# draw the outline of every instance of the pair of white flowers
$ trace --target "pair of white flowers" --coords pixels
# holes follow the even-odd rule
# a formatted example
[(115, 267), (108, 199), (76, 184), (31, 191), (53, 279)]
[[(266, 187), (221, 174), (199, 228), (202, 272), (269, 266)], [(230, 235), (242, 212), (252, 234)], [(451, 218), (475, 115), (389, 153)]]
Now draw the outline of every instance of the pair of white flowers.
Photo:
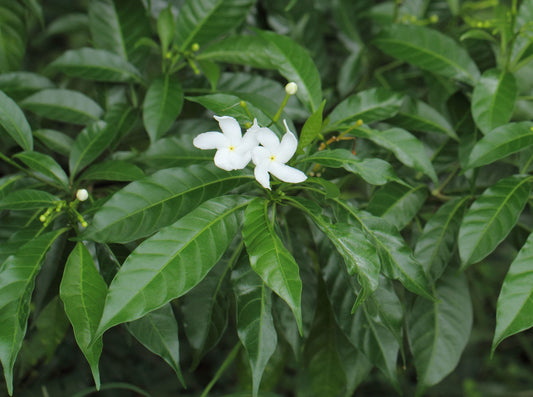
[(307, 177), (303, 172), (285, 164), (293, 157), (298, 145), (297, 137), (290, 131), (284, 119), (286, 132), (280, 141), (274, 132), (268, 128), (259, 126), (256, 119), (243, 136), (239, 124), (233, 117), (225, 116), (213, 116), (218, 122), (222, 132), (211, 131), (200, 134), (193, 141), (194, 146), (200, 149), (217, 149), (214, 159), (215, 166), (228, 171), (242, 169), (252, 160), (255, 165), (254, 174), (256, 180), (266, 189), (270, 189), (270, 173), (282, 181), (290, 183), (297, 183), (305, 181)]

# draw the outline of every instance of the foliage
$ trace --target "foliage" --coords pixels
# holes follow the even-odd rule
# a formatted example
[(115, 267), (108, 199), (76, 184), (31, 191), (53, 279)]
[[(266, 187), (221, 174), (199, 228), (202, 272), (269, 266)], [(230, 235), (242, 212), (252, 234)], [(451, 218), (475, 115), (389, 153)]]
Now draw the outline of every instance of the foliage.
[[(533, 5), (532, 1), (388, 0), (383, 2), (339, 0), (102, 0), (78, 1), (0, 0), (0, 357), (8, 395), (181, 395), (270, 396), (433, 395), (511, 395), (531, 386), (533, 347), (526, 331), (533, 326), (532, 240), (531, 193), (533, 178)], [(237, 153), (253, 163), (241, 169), (231, 158), (239, 128), (257, 138), (257, 147)]]

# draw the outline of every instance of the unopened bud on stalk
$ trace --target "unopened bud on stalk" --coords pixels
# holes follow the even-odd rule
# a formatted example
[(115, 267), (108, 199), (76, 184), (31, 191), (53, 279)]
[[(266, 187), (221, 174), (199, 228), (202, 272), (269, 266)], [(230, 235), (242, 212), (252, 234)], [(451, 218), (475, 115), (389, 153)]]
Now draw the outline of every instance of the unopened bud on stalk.
[(198, 43), (194, 43), (191, 45), (191, 49), (193, 52), (197, 52), (200, 48), (200, 47)]
[(76, 193), (76, 198), (80, 201), (85, 201), (88, 199), (89, 195), (87, 190), (85, 189), (78, 189)]
[(290, 82), (285, 86), (285, 90), (288, 95), (295, 95), (298, 89), (298, 87), (296, 83), (294, 82)]

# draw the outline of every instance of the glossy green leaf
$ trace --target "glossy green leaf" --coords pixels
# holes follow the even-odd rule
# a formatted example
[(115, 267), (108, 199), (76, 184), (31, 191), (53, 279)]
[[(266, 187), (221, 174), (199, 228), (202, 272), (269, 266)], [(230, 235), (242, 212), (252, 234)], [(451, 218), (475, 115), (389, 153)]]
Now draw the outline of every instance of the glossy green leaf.
[(46, 147), (53, 151), (66, 157), (68, 157), (74, 142), (74, 140), (68, 135), (58, 131), (50, 129), (39, 129), (33, 131), (33, 136), (43, 143)]
[(252, 370), (253, 390), (252, 396), (257, 396), (262, 377), (266, 366), (270, 358), (277, 348), (277, 335), (272, 314), (272, 297), (271, 290), (265, 285), (263, 281), (250, 267), (248, 261), (243, 261), (234, 270), (231, 277), (237, 305), (237, 331), (242, 344), (246, 350)]
[(71, 177), (75, 176), (78, 173), (84, 168), (95, 160), (109, 145), (114, 138), (117, 131), (113, 125), (109, 125), (102, 121), (91, 124), (86, 128), (80, 132), (76, 138), (70, 153), (69, 161), (69, 165)]
[(176, 168), (166, 169), (155, 173), (143, 179), (133, 182), (113, 195), (96, 213), (85, 233), (84, 238), (100, 242), (127, 242), (150, 235), (163, 227), (171, 224), (206, 200), (222, 195), (243, 183), (252, 179), (251, 175), (242, 171), (228, 172), (210, 165), (204, 166), (195, 165), (185, 168)]
[(316, 396), (331, 397), (337, 397), (344, 387), (346, 380), (336, 342), (337, 325), (334, 318), (331, 305), (327, 298), (323, 287), (318, 290), (323, 292), (319, 294), (318, 304), (310, 334), (306, 341), (304, 353), (304, 359), (309, 375), (309, 382), (312, 390)]
[(157, 21), (157, 30), (160, 42), (161, 42), (161, 50), (163, 54), (166, 54), (173, 39), (174, 34), (176, 27), (176, 22), (170, 6), (161, 10), (158, 16)]
[(192, 145), (194, 135), (184, 133), (176, 136), (165, 137), (151, 144), (146, 151), (141, 154), (138, 159), (142, 163), (154, 168), (159, 169), (183, 166), (188, 166), (197, 163), (207, 163), (213, 161), (213, 153), (205, 150), (199, 150)]
[(275, 69), (289, 81), (295, 82), (298, 86), (297, 96), (311, 112), (315, 112), (322, 102), (322, 91), (319, 73), (312, 59), (306, 50), (288, 37), (265, 31), (257, 31), (258, 36), (238, 36), (225, 39), (203, 51), (197, 58), (215, 61), (236, 63), (264, 69)]
[(242, 234), (250, 260), (252, 269), (260, 276), (267, 286), (283, 299), (291, 309), (297, 323), (301, 335), (303, 331), (301, 305), (302, 282), (299, 273), (299, 267), (291, 253), (287, 250), (274, 230), (274, 224), (269, 215), (268, 201), (258, 198), (251, 202), (246, 211)]
[(453, 255), (457, 242), (457, 237), (462, 219), (465, 211), (466, 205), (470, 198), (468, 197), (456, 198), (451, 200), (440, 207), (427, 222), (416, 244), (414, 251), (414, 255), (417, 261), (422, 264), (426, 273), (434, 282), (440, 278)]
[(489, 164), (506, 157), (511, 154), (515, 153), (529, 146), (533, 145), (533, 122), (527, 121), (511, 123), (498, 127), (491, 131), (475, 144), (470, 154), (466, 169), (473, 168)]
[(435, 30), (416, 25), (409, 25), (395, 24), (377, 35), (373, 41), (376, 46), (387, 54), (399, 59), (410, 63), (415, 66), (442, 76), (452, 78), (469, 84), (474, 85), (479, 77), (479, 70), (465, 49), (451, 38)]
[(359, 175), (367, 182), (373, 185), (382, 185), (390, 181), (398, 180), (391, 165), (385, 161), (378, 158), (361, 159), (346, 149), (334, 149), (332, 150), (325, 150), (319, 151), (309, 156), (297, 160), (296, 163), (303, 162), (314, 162), (327, 167), (338, 168), (343, 168), (352, 173)]
[(44, 208), (56, 204), (59, 199), (55, 196), (45, 191), (34, 189), (21, 189), (5, 195), (0, 201), (0, 209), (20, 210), (37, 209)]
[(25, 244), (14, 254), (10, 256), (0, 267), (0, 321), (2, 325), (0, 329), (0, 356), (9, 395), (13, 395), (13, 367), (27, 330), (27, 323), (30, 312), (30, 302), (35, 283), (35, 279), (40, 270), (46, 254), (53, 243), (67, 229), (60, 229), (40, 235)]
[(397, 114), (403, 102), (403, 96), (383, 88), (372, 88), (352, 95), (338, 104), (329, 115), (329, 123), (325, 128), (326, 131), (332, 131), (347, 128), (352, 126), (359, 120), (366, 124), (390, 118)]
[(22, 152), (15, 155), (14, 157), (21, 161), (40, 177), (50, 181), (51, 183), (64, 189), (68, 189), (69, 183), (67, 175), (59, 164), (51, 157), (45, 154), (37, 152)]
[(392, 151), (399, 161), (407, 166), (419, 171), (428, 176), (435, 182), (437, 181), (437, 176), (432, 164), (421, 141), (407, 131), (400, 128), (393, 128), (382, 131), (366, 129), (360, 129), (351, 132), (351, 134), (368, 139), (380, 146)]
[(82, 243), (77, 243), (67, 259), (60, 286), (60, 297), (63, 302), (65, 311), (73, 328), (76, 341), (88, 362), (97, 388), (100, 386), (99, 361), (103, 346), (102, 337), (93, 340), (103, 310), (105, 298), (107, 291), (107, 285), (98, 271), (87, 247)]
[(33, 139), (31, 129), (29, 124), (25, 117), (25, 115), (15, 102), (1, 91), (0, 92), (0, 125), (3, 129), (6, 132), (25, 150), (29, 151), (33, 150)]
[(54, 88), (54, 83), (45, 77), (35, 73), (22, 71), (13, 72), (0, 74), (0, 90), (9, 96), (16, 99), (24, 97), (38, 91), (49, 88)]
[(383, 219), (374, 216), (370, 214), (356, 209), (349, 203), (334, 199), (337, 206), (336, 210), (341, 219), (348, 218), (348, 222), (354, 222), (360, 226), (368, 240), (375, 246), (378, 251), (382, 270), (385, 275), (390, 278), (399, 280), (406, 288), (412, 292), (425, 297), (429, 299), (433, 299), (432, 293), (429, 286), (429, 282), (422, 266), (413, 256), (412, 251), (396, 228)]
[(170, 302), (159, 308), (132, 322), (127, 324), (128, 331), (142, 344), (153, 353), (159, 355), (175, 372), (181, 384), (185, 387), (185, 381), (181, 372), (179, 361), (179, 348), (178, 325)]
[(167, 132), (180, 113), (183, 103), (183, 91), (179, 80), (175, 76), (165, 75), (153, 80), (148, 89), (143, 104), (143, 119), (144, 125), (152, 142), (154, 142)]
[(199, 363), (201, 358), (218, 343), (227, 327), (230, 307), (230, 302), (228, 298), (231, 293), (228, 275), (234, 262), (242, 250), (238, 249), (233, 253), (231, 246), (222, 258), (209, 272), (205, 278), (182, 298), (180, 307), (182, 312), (185, 332), (190, 345), (194, 350), (192, 368), (196, 367)]
[(417, 214), (428, 196), (427, 187), (422, 185), (412, 188), (396, 183), (390, 183), (378, 190), (372, 197), (368, 204), (367, 211), (374, 215), (381, 217), (394, 226), (399, 230), (405, 228)]
[(27, 36), (26, 17), (26, 12), (25, 8), (20, 2), (6, 1), (0, 2), (0, 73), (19, 69), (21, 65), (25, 52)]
[(333, 223), (325, 217), (321, 215), (321, 208), (313, 202), (295, 198), (290, 201), (308, 215), (333, 244), (344, 260), (348, 272), (351, 276), (357, 274), (358, 280), (362, 287), (362, 290), (357, 299), (356, 305), (358, 305), (366, 299), (371, 293), (377, 289), (379, 281), (380, 262), (376, 246), (365, 235), (361, 229), (347, 223), (339, 222)]
[(531, 316), (533, 308), (533, 270), (531, 264), (531, 260), (533, 256), (533, 234), (530, 234), (527, 240), (512, 263), (505, 277), (497, 302), (496, 327), (492, 344), (492, 354), (503, 340), (512, 335), (516, 334), (532, 327), (533, 323)]
[[(370, 362), (378, 367), (386, 376), (393, 386), (399, 389), (399, 385), (396, 372), (396, 363), (400, 346), (398, 339), (395, 334), (401, 334), (402, 310), (398, 298), (389, 300), (384, 306), (372, 301), (372, 296), (360, 305), (355, 315), (350, 313), (358, 291), (358, 286), (354, 277), (348, 277), (342, 268), (339, 258), (335, 255), (331, 255), (322, 269), (323, 276), (326, 283), (328, 295), (337, 323), (352, 345), (361, 351)], [(384, 308), (390, 311), (394, 318), (394, 333), (383, 319), (390, 316), (383, 316), (373, 308)], [(399, 318), (399, 329), (397, 324)]]
[(155, 309), (184, 294), (199, 283), (219, 260), (240, 228), (244, 208), (250, 200), (236, 196), (225, 196), (216, 198), (204, 203), (173, 224), (163, 229), (139, 245), (128, 257), (114, 278), (109, 288), (97, 335), (101, 335), (108, 329), (118, 324), (135, 320)]
[(472, 115), (478, 128), (485, 134), (487, 134), (496, 128), (507, 123), (511, 118), (518, 93), (518, 88), (514, 75), (495, 69), (490, 69), (485, 71), (475, 86), (472, 96)]
[(146, 55), (145, 49), (136, 47), (137, 42), (144, 37), (150, 37), (151, 31), (148, 16), (143, 4), (140, 0), (92, 0), (89, 4), (88, 10), (89, 20), (89, 26), (93, 42), (96, 48), (104, 49), (119, 55), (124, 59), (129, 61), (134, 64), (143, 61)]
[(322, 128), (324, 105), (325, 107), (325, 101), (323, 101), (320, 106), (307, 120), (303, 126), (300, 135), (298, 143), (298, 149), (301, 151), (314, 141), (318, 137), (321, 132)]
[(197, 43), (201, 45), (217, 38), (221, 35), (230, 31), (241, 24), (244, 20), (255, 2), (254, 0), (187, 0), (180, 10), (177, 20), (176, 40), (182, 51), (187, 50), (192, 44)]
[(110, 160), (95, 164), (88, 168), (77, 180), (98, 180), (121, 181), (132, 181), (140, 179), (145, 176), (143, 171), (138, 167), (126, 161), (116, 160)]
[(346, 381), (346, 385), (344, 397), (352, 397), (357, 387), (367, 379), (374, 365), (367, 359), (365, 355), (350, 342), (347, 337), (342, 331), (338, 331), (335, 337), (336, 339), (337, 348), (345, 375)]
[(460, 227), (458, 240), (459, 244), (459, 251), (463, 269), (469, 265), (478, 262), (490, 254), (507, 235), (516, 223), (529, 197), (531, 190), (531, 178), (522, 176), (512, 176), (500, 180), (494, 185), (485, 190), (482, 194), (472, 205), (465, 215)]
[(22, 107), (31, 111), (45, 118), (70, 123), (83, 125), (99, 119), (103, 115), (103, 110), (98, 104), (88, 97), (80, 92), (64, 89), (46, 89), (30, 96), (20, 103)]
[(106, 50), (89, 48), (81, 48), (67, 51), (48, 65), (48, 69), (61, 72), (71, 77), (76, 77), (89, 80), (108, 82), (128, 82), (143, 81), (139, 71), (122, 57)]
[(435, 294), (438, 300), (433, 302), (419, 297), (415, 300), (414, 304), (407, 314), (407, 333), (410, 347), (414, 357), (414, 362), (417, 372), (417, 396), (421, 396), (427, 387), (437, 384), (457, 366), (469, 338), (473, 320), (473, 311), (467, 281), (465, 275), (452, 270), (437, 282)]
[(431, 132), (447, 135), (454, 140), (458, 140), (458, 137), (453, 127), (445, 117), (435, 109), (426, 103), (410, 97), (407, 97), (398, 113), (390, 122), (396, 126), (412, 131)]

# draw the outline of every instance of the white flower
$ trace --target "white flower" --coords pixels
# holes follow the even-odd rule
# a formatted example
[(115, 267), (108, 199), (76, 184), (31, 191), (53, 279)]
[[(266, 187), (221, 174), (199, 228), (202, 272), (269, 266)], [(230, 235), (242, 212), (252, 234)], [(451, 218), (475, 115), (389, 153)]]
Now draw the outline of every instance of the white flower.
[(285, 86), (285, 90), (288, 95), (295, 95), (298, 89), (298, 87), (296, 83), (294, 82), (290, 82)]
[(87, 190), (85, 189), (78, 189), (76, 193), (76, 198), (80, 201), (85, 201), (88, 199), (89, 195)]
[(242, 169), (248, 164), (251, 158), (252, 149), (258, 145), (255, 135), (255, 132), (259, 127), (256, 120), (250, 129), (249, 128), (243, 137), (239, 123), (233, 117), (225, 116), (213, 116), (218, 122), (222, 133), (213, 131), (203, 133), (198, 135), (193, 141), (193, 145), (200, 149), (217, 149), (214, 159), (215, 166), (228, 171)]
[(284, 119), (284, 124), (287, 131), (280, 142), (278, 138), (274, 132), (267, 128), (259, 128), (255, 131), (257, 139), (261, 145), (252, 150), (252, 160), (256, 166), (254, 173), (256, 179), (265, 189), (270, 189), (270, 178), (269, 173), (275, 176), (282, 181), (292, 183), (297, 183), (305, 181), (307, 177), (302, 171), (286, 165), (285, 163), (289, 161), (296, 151), (298, 144), (297, 138), (289, 129)]

